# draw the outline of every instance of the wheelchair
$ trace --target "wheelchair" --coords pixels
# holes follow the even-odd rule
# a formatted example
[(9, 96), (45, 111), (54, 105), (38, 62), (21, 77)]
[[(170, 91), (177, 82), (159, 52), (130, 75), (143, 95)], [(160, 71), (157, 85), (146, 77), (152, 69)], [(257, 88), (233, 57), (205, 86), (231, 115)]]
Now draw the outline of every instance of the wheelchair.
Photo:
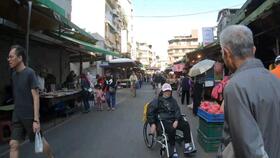
[[(143, 133), (144, 141), (146, 146), (151, 149), (157, 144), (161, 145), (160, 151), (160, 155), (162, 158), (166, 156), (168, 158), (172, 155), (171, 154), (168, 147), (168, 137), (163, 124), (162, 119), (161, 119), (158, 114), (158, 122), (156, 126), (157, 126), (156, 133), (155, 135), (150, 133), (150, 124), (147, 122), (149, 121), (145, 121), (143, 128)], [(183, 137), (183, 132), (177, 129), (175, 138), (176, 142), (177, 143), (181, 145), (184, 140)], [(190, 153), (185, 156), (187, 156), (192, 154), (196, 152), (197, 151), (193, 140), (192, 132), (190, 130), (191, 138), (191, 144), (193, 148), (193, 151)], [(187, 122), (186, 115), (182, 115), (183, 119)]]

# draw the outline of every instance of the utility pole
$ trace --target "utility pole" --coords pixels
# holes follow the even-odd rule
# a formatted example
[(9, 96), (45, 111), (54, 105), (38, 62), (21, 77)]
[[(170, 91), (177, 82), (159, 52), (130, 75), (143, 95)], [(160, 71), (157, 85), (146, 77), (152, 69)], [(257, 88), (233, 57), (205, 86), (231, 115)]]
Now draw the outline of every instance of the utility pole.
[(30, 29), (31, 14), (32, 8), (32, 1), (28, 1), (28, 13), (27, 24), (26, 39), (26, 58), (27, 56), (26, 60), (26, 64), (28, 67), (29, 61), (29, 45)]

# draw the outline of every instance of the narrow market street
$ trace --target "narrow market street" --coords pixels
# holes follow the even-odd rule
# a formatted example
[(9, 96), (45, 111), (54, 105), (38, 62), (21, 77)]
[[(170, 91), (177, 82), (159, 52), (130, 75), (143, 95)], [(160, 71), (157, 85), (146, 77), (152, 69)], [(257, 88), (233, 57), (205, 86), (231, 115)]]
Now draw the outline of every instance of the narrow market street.
[[(117, 94), (117, 110), (112, 112), (106, 111), (101, 112), (95, 111), (85, 114), (76, 114), (57, 126), (49, 129), (44, 133), (47, 139), (53, 148), (56, 158), (153, 158), (160, 157), (159, 152), (159, 146), (155, 146), (152, 151), (146, 147), (143, 140), (142, 130), (143, 124), (142, 120), (143, 106), (146, 102), (152, 99), (154, 95), (151, 85), (144, 85), (141, 90), (137, 90), (137, 97), (133, 98), (130, 94), (129, 89), (120, 89)], [(182, 112), (186, 114), (190, 120), (191, 127), (198, 152), (192, 157), (203, 158), (211, 158), (215, 157), (215, 153), (205, 153), (198, 143), (196, 136), (198, 125), (198, 117), (194, 118), (190, 109), (187, 109), (186, 106), (181, 106)], [(33, 153), (34, 147), (28, 143), (24, 143), (21, 147), (21, 158), (43, 158), (43, 155), (36, 155)], [(180, 150), (180, 157), (183, 157), (182, 152), (182, 147), (179, 146)], [(3, 158), (9, 157), (6, 150), (6, 155), (2, 155)], [(176, 92), (174, 95), (180, 103)]]

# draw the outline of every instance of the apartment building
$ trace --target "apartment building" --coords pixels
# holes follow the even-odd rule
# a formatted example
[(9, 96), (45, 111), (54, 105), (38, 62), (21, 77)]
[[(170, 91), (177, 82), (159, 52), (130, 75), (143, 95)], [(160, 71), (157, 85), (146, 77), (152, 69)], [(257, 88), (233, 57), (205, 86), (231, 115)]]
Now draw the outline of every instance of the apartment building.
[(198, 39), (198, 31), (196, 30), (192, 30), (191, 35), (185, 36), (174, 36), (174, 38), (168, 41), (169, 45), (168, 48), (168, 52), (169, 64), (173, 64), (173, 63), (182, 59), (186, 54), (187, 53), (191, 52), (198, 48), (199, 44)]
[(132, 51), (136, 44), (133, 37), (133, 17), (132, 19), (133, 14), (132, 1), (130, 0), (119, 0), (120, 8), (121, 27), (121, 53), (125, 56), (131, 58), (133, 57), (132, 52)]
[(217, 32), (218, 37), (220, 33), (226, 26), (227, 26), (230, 21), (232, 21), (233, 18), (240, 9), (231, 9), (228, 8), (224, 9), (220, 11), (219, 10), (217, 21), (218, 25)]
[(156, 63), (155, 62), (156, 57), (155, 52), (152, 51), (152, 45), (142, 42), (143, 43), (139, 42), (136, 42), (136, 49), (137, 55), (136, 60), (140, 62), (144, 65), (145, 68), (148, 68), (156, 65), (151, 65)]
[[(121, 52), (121, 27), (122, 19), (120, 15), (120, 9), (121, 7), (118, 0), (83, 0), (82, 2), (79, 0), (72, 0), (72, 21), (77, 24), (83, 28), (87, 31), (92, 33), (96, 33), (104, 39), (105, 47), (107, 49), (118, 52)], [(82, 12), (81, 10), (82, 7)]]

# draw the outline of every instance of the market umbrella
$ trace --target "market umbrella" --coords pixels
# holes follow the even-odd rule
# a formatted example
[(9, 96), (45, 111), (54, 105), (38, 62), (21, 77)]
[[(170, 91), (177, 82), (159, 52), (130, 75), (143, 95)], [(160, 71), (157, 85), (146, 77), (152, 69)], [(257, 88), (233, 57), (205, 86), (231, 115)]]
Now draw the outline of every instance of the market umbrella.
[(212, 68), (215, 63), (215, 61), (207, 59), (206, 59), (204, 60), (203, 60), (194, 65), (190, 70), (188, 74), (189, 76), (193, 77), (204, 73), (210, 69)]

